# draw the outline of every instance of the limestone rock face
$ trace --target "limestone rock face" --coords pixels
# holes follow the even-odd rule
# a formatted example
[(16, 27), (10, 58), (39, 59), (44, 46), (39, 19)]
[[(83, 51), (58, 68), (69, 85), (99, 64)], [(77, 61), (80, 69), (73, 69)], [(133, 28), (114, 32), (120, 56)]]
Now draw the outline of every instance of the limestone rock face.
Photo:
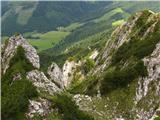
[[(129, 111), (135, 120), (154, 120), (154, 116), (158, 116), (157, 111), (159, 111), (160, 103), (160, 43), (155, 42), (157, 43), (157, 44), (155, 48), (151, 54), (141, 59), (146, 67), (148, 72), (148, 76), (135, 79), (136, 83), (134, 83), (135, 86), (133, 92), (133, 99), (134, 103), (132, 104), (133, 110)], [(159, 28), (155, 26), (160, 24), (160, 15), (159, 13), (155, 13), (151, 11), (143, 11), (145, 12), (140, 12), (138, 13), (120, 26), (112, 33), (111, 37), (107, 42), (105, 48), (101, 52), (96, 62), (96, 66), (92, 74), (95, 75), (102, 77), (101, 76), (105, 70), (109, 70), (108, 69), (111, 64), (112, 57), (114, 54), (118, 49), (120, 47), (125, 43), (129, 42), (131, 40), (135, 41), (132, 38), (133, 35), (137, 36), (139, 40), (148, 40), (147, 37), (154, 35), (155, 30), (159, 32)], [(141, 28), (138, 28), (138, 21), (145, 18), (144, 26), (147, 25), (145, 29), (142, 29), (141, 24), (140, 25)], [(120, 61), (123, 65), (122, 64), (122, 68), (123, 70), (123, 66), (127, 65), (129, 62), (133, 62), (135, 60), (131, 58), (130, 58), (124, 63)], [(144, 30), (143, 32), (139, 30), (140, 29)], [(130, 86), (131, 85), (126, 86), (129, 88)], [(123, 112), (119, 114), (123, 115)], [(117, 116), (115, 115), (120, 113), (117, 113), (113, 116)], [(111, 108), (112, 112), (114, 111)], [(156, 37), (159, 39), (160, 41), (160, 38)], [(113, 67), (115, 67), (114, 64)], [(96, 74), (99, 73), (101, 74)]]
[(48, 67), (48, 71), (47, 72), (50, 77), (50, 79), (57, 83), (57, 85), (58, 83), (60, 87), (63, 88), (64, 88), (64, 83), (63, 85), (62, 78), (63, 76), (61, 68), (59, 68), (59, 66), (55, 63), (54, 62)]
[(48, 79), (43, 72), (37, 70), (33, 70), (27, 73), (27, 78), (33, 82), (33, 83), (38, 89), (39, 90), (45, 91), (52, 95), (53, 95), (61, 91), (61, 89), (56, 86), (53, 82), (50, 82), (52, 81)]
[(40, 66), (39, 61), (39, 56), (37, 54), (36, 49), (29, 44), (21, 35), (17, 35), (19, 36), (13, 36), (9, 38), (8, 43), (4, 46), (3, 47), (3, 52), (1, 61), (2, 63), (1, 62), (2, 68), (2, 72), (4, 75), (6, 71), (9, 67), (9, 63), (12, 58), (16, 52), (18, 46), (22, 46), (24, 48), (26, 57), (32, 64), (34, 67), (39, 69)]
[[(138, 85), (136, 93), (136, 103), (143, 101), (151, 101), (147, 104), (146, 104), (150, 109), (148, 110), (138, 109), (138, 118), (140, 119), (147, 120), (153, 116), (155, 116), (157, 115), (155, 111), (158, 111), (157, 105), (158, 106), (160, 102), (160, 43), (158, 43), (155, 50), (154, 50), (150, 56), (144, 58), (143, 60), (145, 65), (147, 66), (148, 76), (144, 78), (140, 78), (138, 82)], [(150, 93), (152, 96), (153, 97), (149, 97)]]
[(137, 13), (133, 19), (129, 21), (123, 23), (123, 24), (116, 28), (116, 30), (112, 33), (111, 37), (106, 43), (104, 50), (98, 59), (97, 58), (96, 64), (100, 64), (98, 63), (103, 60), (104, 61), (102, 65), (97, 66), (96, 70), (93, 72), (95, 73), (103, 71), (106, 67), (108, 67), (111, 61), (111, 57), (114, 51), (118, 49), (123, 43), (128, 41), (130, 40), (129, 36), (132, 30), (136, 23), (136, 22), (141, 15), (141, 13)]
[(99, 53), (97, 50), (92, 51), (94, 52), (88, 57), (91, 59), (95, 60)]
[(51, 80), (52, 80), (60, 85), (62, 89), (69, 87), (70, 84), (73, 79), (73, 76), (74, 78), (75, 74), (79, 74), (77, 73), (79, 72), (75, 73), (77, 68), (77, 67), (81, 65), (81, 62), (76, 63), (75, 61), (70, 61), (66, 60), (66, 62), (64, 64), (62, 69), (58, 67), (59, 66), (55, 63), (52, 63), (50, 67), (48, 69), (48, 75), (50, 76)]
[(160, 43), (158, 44), (157, 44), (156, 48), (151, 55), (143, 59), (144, 63), (147, 66), (148, 74), (149, 72), (148, 76), (139, 80), (139, 86), (137, 90), (137, 94), (136, 99), (138, 101), (143, 97), (147, 95), (148, 91), (150, 90), (149, 88), (149, 84), (153, 81), (154, 81), (158, 83), (156, 89), (156, 94), (159, 95), (160, 95), (160, 86), (159, 88), (160, 80)]
[(28, 112), (27, 111), (26, 115), (28, 118), (32, 118), (36, 115), (34, 114), (38, 114), (43, 117), (47, 116), (51, 111), (52, 111), (50, 107), (51, 107), (51, 104), (48, 100), (40, 98), (37, 100), (29, 100), (29, 104), (30, 102)]
[(76, 63), (73, 61), (69, 61), (67, 60), (64, 65), (62, 69), (63, 73), (63, 75), (62, 80), (65, 87), (67, 87), (70, 83), (73, 77), (73, 74), (76, 68)]
[[(10, 37), (6, 44), (4, 46), (3, 44), (2, 63), (2, 71), (4, 75), (5, 71), (9, 68), (9, 63), (10, 61), (14, 56), (17, 50), (18, 45), (19, 46), (23, 47), (25, 51), (25, 55), (26, 57), (30, 62), (33, 66), (34, 68), (38, 69), (40, 68), (39, 57), (35, 48), (30, 45), (22, 36), (23, 35), (17, 35), (19, 36), (14, 36)], [(55, 93), (60, 91), (60, 89), (45, 76), (44, 73), (37, 70), (35, 70), (28, 72), (26, 75), (27, 78), (32, 81), (34, 85), (38, 88), (38, 90), (42, 89), (43, 90), (50, 93), (51, 94), (55, 94)], [(13, 81), (14, 81), (21, 78), (21, 73), (20, 73), (13, 75)]]
[[(2, 70), (2, 74), (5, 74), (7, 69), (9, 69), (10, 66), (9, 65), (11, 59), (13, 58), (17, 51), (18, 46), (20, 46), (24, 49), (25, 53), (24, 53), (26, 57), (30, 62), (33, 66), (35, 70), (30, 71), (23, 76), (23, 77), (27, 76), (25, 77), (32, 82), (34, 86), (36, 86), (38, 92), (42, 92), (41, 91), (49, 93), (50, 95), (54, 95), (62, 91), (58, 86), (46, 77), (44, 73), (38, 70), (40, 68), (39, 57), (37, 53), (35, 48), (30, 45), (21, 35), (17, 35), (19, 36), (14, 36), (10, 37), (8, 41), (2, 46), (2, 56), (1, 60)], [(30, 100), (29, 103), (30, 103), (29, 106), (28, 111), (25, 115), (29, 118), (35, 117), (33, 116), (38, 113), (39, 115), (43, 117), (47, 115), (51, 110), (50, 109), (50, 102), (46, 99), (39, 98), (37, 101), (33, 100)], [(22, 74), (19, 72), (20, 73), (16, 73), (13, 75), (13, 79), (10, 86), (11, 88), (13, 83), (14, 85), (14, 81), (23, 79), (22, 78)]]

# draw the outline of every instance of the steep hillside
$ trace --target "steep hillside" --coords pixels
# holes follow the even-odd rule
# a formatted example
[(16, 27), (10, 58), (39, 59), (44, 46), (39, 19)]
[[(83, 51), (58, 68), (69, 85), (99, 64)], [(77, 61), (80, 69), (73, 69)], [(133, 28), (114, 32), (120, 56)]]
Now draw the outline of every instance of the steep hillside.
[[(75, 95), (74, 99), (76, 100), (81, 109), (87, 111), (94, 116), (97, 120), (110, 119), (132, 119), (145, 120), (152, 119), (157, 116), (159, 116), (159, 103), (160, 105), (159, 82), (160, 75), (159, 66), (159, 61), (160, 53), (159, 49), (160, 27), (160, 13), (155, 13), (147, 10), (142, 12), (137, 13), (129, 18), (129, 20), (117, 28), (112, 34), (111, 38), (107, 42), (105, 48), (101, 52), (97, 58), (95, 67), (89, 72), (86, 78), (71, 89), (70, 91), (75, 94), (75, 93), (88, 94), (94, 97), (90, 97), (91, 101), (87, 100), (83, 95)], [(94, 106), (94, 108), (91, 107)]]
[(71, 95), (65, 93), (65, 88), (68, 84), (71, 79), (69, 73), (71, 73), (72, 69), (75, 65), (75, 63), (70, 61), (66, 62), (63, 69), (63, 75), (58, 74), (63, 77), (61, 81), (56, 73), (60, 71), (53, 63), (48, 69), (48, 74), (45, 75), (42, 71), (39, 70), (40, 66), (39, 61), (39, 57), (37, 54), (36, 49), (29, 44), (19, 33), (9, 38), (2, 46), (1, 57), (2, 55), (1, 62), (2, 69), (1, 73), (2, 81), (1, 79), (2, 85), (2, 95), (1, 93), (2, 101), (2, 111), (1, 115), (3, 120), (9, 120), (7, 119), (14, 120), (33, 119), (40, 120), (44, 119), (73, 120), (73, 119), (80, 120), (84, 119), (87, 120), (93, 120), (93, 118), (79, 109), (75, 102), (71, 99)]

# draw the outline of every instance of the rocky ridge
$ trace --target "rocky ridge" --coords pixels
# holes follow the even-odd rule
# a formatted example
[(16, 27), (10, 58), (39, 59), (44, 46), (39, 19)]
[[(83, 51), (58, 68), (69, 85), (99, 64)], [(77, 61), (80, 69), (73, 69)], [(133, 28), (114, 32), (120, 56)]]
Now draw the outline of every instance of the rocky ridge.
[[(53, 62), (48, 68), (47, 74), (47, 76), (41, 71), (39, 70), (40, 66), (40, 62), (39, 57), (35, 48), (30, 45), (23, 37), (22, 35), (15, 35), (11, 37), (10, 37), (8, 41), (2, 46), (3, 48), (2, 56), (1, 61), (2, 59), (2, 71), (4, 75), (6, 71), (6, 70), (10, 68), (9, 64), (11, 59), (13, 58), (17, 51), (17, 49), (20, 45), (25, 51), (25, 55), (26, 57), (33, 66), (34, 67), (33, 70), (27, 72), (26, 74), (26, 78), (31, 81), (36, 88), (39, 93), (43, 93), (45, 92), (48, 94), (53, 95), (57, 94), (61, 92), (66, 88), (69, 87), (70, 84), (74, 76), (74, 72), (76, 71), (76, 67), (80, 66), (81, 64), (81, 62), (77, 63), (76, 62), (72, 60), (72, 61), (67, 60), (63, 66), (62, 70), (56, 63)], [(44, 117), (53, 110), (50, 109), (51, 103), (46, 99), (39, 97), (38, 99), (34, 100), (29, 100), (29, 106), (28, 111), (25, 115), (29, 118), (33, 118), (35, 114), (39, 114), (40, 116)], [(11, 85), (14, 84), (15, 79), (16, 80), (20, 80), (22, 78), (21, 73), (18, 73), (13, 76), (13, 80), (11, 84)]]
[[(5, 74), (6, 70), (10, 68), (9, 64), (11, 59), (13, 58), (17, 51), (17, 48), (20, 46), (24, 49), (26, 57), (33, 66), (34, 67), (33, 70), (30, 71), (26, 73), (26, 78), (32, 82), (34, 86), (36, 86), (38, 92), (46, 92), (51, 95), (54, 95), (62, 91), (64, 89), (60, 89), (56, 84), (46, 77), (46, 75), (41, 71), (38, 69), (40, 68), (39, 57), (35, 48), (30, 45), (23, 37), (22, 35), (15, 35), (11, 37), (10, 37), (8, 41), (3, 45), (2, 52), (2, 59), (1, 57), (2, 65), (2, 74)], [(30, 103), (28, 112), (26, 114), (27, 117), (31, 117), (31, 119), (34, 115), (35, 114), (41, 114), (39, 115), (44, 116), (49, 113), (50, 107), (49, 101), (46, 99), (39, 98), (36, 100), (30, 100)], [(16, 73), (18, 74), (13, 75), (13, 79), (11, 85), (14, 84), (15, 79), (16, 80), (20, 80), (21, 78), (21, 73)]]
[[(132, 109), (128, 111), (129, 115), (128, 119), (141, 120), (154, 120), (155, 117), (159, 115), (160, 93), (160, 57), (160, 52), (159, 50), (160, 46), (158, 41), (155, 48), (151, 54), (141, 59), (144, 63), (144, 66), (146, 66), (148, 74), (146, 77), (139, 77), (136, 84), (135, 85), (136, 87), (133, 94), (135, 94), (135, 95), (132, 99), (133, 103), (132, 104)], [(153, 34), (154, 34), (155, 29), (160, 22), (160, 15), (159, 13), (155, 13), (149, 10), (147, 11), (148, 10), (140, 12), (137, 13), (133, 16), (126, 22), (121, 25), (112, 33), (111, 37), (107, 42), (105, 48), (101, 52), (98, 57), (96, 62), (96, 66), (93, 69), (91, 75), (96, 75), (101, 76), (106, 69), (110, 66), (112, 61), (112, 57), (117, 50), (125, 43), (127, 43), (132, 40), (131, 35), (133, 34), (137, 35), (140, 29), (136, 30), (135, 31), (135, 27), (141, 19), (146, 19), (144, 24), (148, 27), (144, 27), (144, 30), (142, 36), (140, 36), (140, 40), (144, 40), (151, 36)], [(97, 114), (98, 118), (97, 119), (103, 120), (103, 118), (109, 119), (113, 119), (113, 118), (118, 120), (121, 119), (126, 120), (125, 111), (118, 112), (118, 105), (123, 103), (120, 103), (116, 104), (117, 103), (116, 99), (115, 101), (109, 101), (105, 104), (103, 103), (105, 98), (97, 100), (95, 100), (96, 98), (91, 96), (91, 100), (86, 103), (83, 99), (83, 95), (75, 95), (74, 99), (79, 107), (84, 110), (89, 112), (90, 114), (95, 113), (96, 115), (95, 111), (101, 112), (99, 111), (102, 109), (106, 109), (105, 113), (100, 115)], [(130, 59), (124, 63), (123, 67), (124, 67), (129, 64), (128, 63)], [(109, 106), (110, 102), (115, 104), (114, 106), (113, 104), (111, 109)], [(103, 104), (102, 108), (100, 109), (99, 108), (99, 104)], [(93, 111), (90, 106), (95, 106), (95, 108)], [(145, 14), (149, 15), (146, 18)], [(95, 103), (98, 101), (97, 105)], [(130, 85), (128, 85), (129, 89)], [(106, 108), (104, 107), (107, 106)]]
[(2, 72), (4, 75), (6, 71), (9, 67), (9, 63), (11, 59), (12, 59), (16, 52), (18, 46), (19, 46), (23, 47), (25, 51), (25, 55), (27, 59), (31, 62), (34, 67), (38, 69), (40, 68), (39, 59), (39, 55), (38, 57), (36, 49), (29, 44), (23, 37), (22, 35), (15, 36), (15, 35), (11, 37), (10, 37), (8, 41), (6, 43), (2, 48), (2, 52), (3, 50), (1, 61)]
[[(97, 59), (96, 64), (99, 66), (96, 66), (96, 71), (95, 69), (94, 73), (101, 72), (110, 65), (111, 61), (111, 57), (112, 57), (114, 51), (118, 49), (124, 42), (129, 41), (129, 35), (131, 32), (133, 27), (135, 26), (136, 22), (141, 15), (143, 13), (136, 13), (135, 17), (131, 20), (123, 23), (123, 24), (116, 28), (115, 32), (114, 30), (113, 32), (110, 39), (107, 41), (104, 49), (101, 53), (100, 57)], [(102, 60), (103, 62), (103, 64), (102, 65), (98, 65)]]

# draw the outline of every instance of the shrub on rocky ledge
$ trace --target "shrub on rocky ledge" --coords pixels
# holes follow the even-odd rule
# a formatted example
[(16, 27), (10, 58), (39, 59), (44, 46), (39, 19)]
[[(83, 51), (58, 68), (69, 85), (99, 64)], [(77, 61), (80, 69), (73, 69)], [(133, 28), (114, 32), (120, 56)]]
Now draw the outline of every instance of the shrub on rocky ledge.
[(71, 97), (65, 94), (61, 94), (61, 95), (54, 96), (52, 100), (55, 107), (58, 108), (58, 112), (63, 115), (61, 115), (61, 116), (63, 120), (94, 120), (93, 118), (84, 112), (79, 109), (77, 105), (76, 105), (74, 101), (72, 101)]

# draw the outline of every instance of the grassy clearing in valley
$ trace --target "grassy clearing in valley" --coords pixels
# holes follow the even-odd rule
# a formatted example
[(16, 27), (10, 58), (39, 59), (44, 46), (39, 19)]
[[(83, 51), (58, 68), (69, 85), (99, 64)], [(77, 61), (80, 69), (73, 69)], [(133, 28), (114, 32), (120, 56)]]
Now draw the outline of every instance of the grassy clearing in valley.
[(73, 23), (63, 29), (67, 30), (65, 31), (72, 31), (79, 27), (80, 27), (84, 24), (82, 23)]
[(123, 22), (124, 24), (124, 19), (120, 20), (118, 20), (114, 22), (112, 22), (112, 26), (118, 26), (122, 24)]
[(109, 12), (105, 14), (101, 17), (97, 19), (94, 20), (95, 23), (96, 21), (96, 23), (101, 21), (105, 21), (109, 19), (111, 19), (109, 18), (117, 14), (122, 14), (126, 15), (125, 10), (124, 12), (121, 8), (117, 8), (115, 9), (114, 9)]
[(29, 38), (27, 39), (30, 44), (37, 47), (38, 48), (38, 52), (40, 52), (40, 51), (48, 49), (52, 47), (56, 44), (61, 40), (63, 39), (68, 35), (69, 35), (70, 32), (55, 31), (52, 31), (42, 34), (37, 33), (33, 34), (31, 34), (31, 38)]

